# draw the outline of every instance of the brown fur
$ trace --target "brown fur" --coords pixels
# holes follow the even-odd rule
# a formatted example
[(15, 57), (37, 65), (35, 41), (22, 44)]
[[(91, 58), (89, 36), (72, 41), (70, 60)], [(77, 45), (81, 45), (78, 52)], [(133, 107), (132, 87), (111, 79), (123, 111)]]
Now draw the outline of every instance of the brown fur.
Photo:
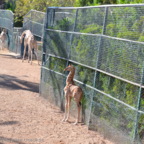
[[(37, 41), (35, 40), (33, 35), (29, 37), (28, 40), (28, 53), (29, 51), (28, 58), (28, 63), (29, 61), (29, 56), (31, 56), (31, 65), (32, 63), (32, 50), (35, 49), (33, 50), (37, 53), (35, 53), (37, 58), (38, 61), (38, 59), (37, 55), (38, 49)], [(38, 63), (39, 65), (39, 60)]]
[[(30, 58), (29, 58), (31, 54), (31, 65), (32, 63), (32, 50), (33, 48), (36, 52), (36, 56), (37, 58), (37, 53), (38, 49), (37, 42), (34, 38), (34, 37), (30, 30), (25, 30), (22, 34), (20, 38), (21, 44), (22, 42), (23, 37), (24, 39), (24, 50), (22, 62), (23, 62), (25, 57), (26, 52), (26, 48), (28, 45), (28, 63), (29, 61)], [(38, 63), (39, 65), (39, 60)]]
[(78, 86), (76, 86), (73, 80), (75, 72), (75, 67), (71, 65), (70, 65), (63, 70), (65, 71), (70, 71), (69, 75), (67, 77), (66, 81), (66, 85), (64, 89), (65, 95), (65, 115), (63, 121), (68, 121), (69, 116), (70, 104), (72, 98), (74, 98), (74, 100), (77, 104), (78, 113), (77, 116), (76, 122), (73, 124), (77, 124), (79, 122), (80, 118), (81, 102), (80, 102), (82, 98), (83, 93), (81, 88)]

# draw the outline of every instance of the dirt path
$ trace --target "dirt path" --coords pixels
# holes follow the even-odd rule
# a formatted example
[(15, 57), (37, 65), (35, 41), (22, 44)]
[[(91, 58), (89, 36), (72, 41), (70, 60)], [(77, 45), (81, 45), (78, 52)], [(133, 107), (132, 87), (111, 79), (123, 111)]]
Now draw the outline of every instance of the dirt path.
[(52, 105), (47, 101), (40, 97), (39, 96), (40, 67), (36, 62), (32, 65), (28, 64), (26, 60), (23, 64), (20, 59), (16, 59), (14, 55), (10, 53), (4, 53), (0, 50), (0, 144), (35, 144), (39, 143), (40, 144), (114, 144), (105, 139), (100, 135), (97, 132), (89, 131), (85, 125), (80, 125), (75, 126), (69, 123), (63, 123), (61, 122), (63, 114), (58, 108)]

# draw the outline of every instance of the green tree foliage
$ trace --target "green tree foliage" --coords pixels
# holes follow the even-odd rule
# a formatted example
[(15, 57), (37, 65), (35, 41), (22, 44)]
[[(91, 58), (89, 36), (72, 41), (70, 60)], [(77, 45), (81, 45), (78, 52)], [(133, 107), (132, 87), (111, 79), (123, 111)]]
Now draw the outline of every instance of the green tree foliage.
[(8, 8), (15, 12), (15, 22), (16, 22), (18, 26), (19, 24), (22, 25), (22, 20), (24, 15), (28, 13), (31, 9), (35, 9), (36, 10), (45, 12), (47, 7), (55, 6), (56, 7), (64, 7), (81, 6), (86, 6), (102, 4), (112, 4), (135, 3), (141, 3), (144, 1), (142, 0), (50, 0), (52, 1), (48, 0), (17, 0), (15, 5), (15, 0), (9, 1), (11, 0), (6, 0), (6, 2), (8, 6)]
[(58, 7), (70, 6), (74, 6), (74, 4), (75, 0), (58, 0), (60, 1), (56, 0), (18, 0), (16, 1), (15, 16), (15, 22), (18, 23), (18, 26), (20, 21), (22, 26), (22, 20), (24, 15), (25, 15), (32, 9), (40, 11), (46, 12), (46, 8), (49, 7), (53, 6)]
[(14, 0), (5, 0), (5, 8), (14, 12), (14, 11), (16, 7), (16, 1)]

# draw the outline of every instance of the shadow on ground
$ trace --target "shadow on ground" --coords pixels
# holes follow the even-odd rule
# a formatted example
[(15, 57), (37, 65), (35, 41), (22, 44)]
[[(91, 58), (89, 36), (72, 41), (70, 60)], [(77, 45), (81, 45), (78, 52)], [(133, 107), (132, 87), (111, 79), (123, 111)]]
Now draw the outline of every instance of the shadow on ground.
[(4, 122), (0, 122), (0, 126), (4, 126), (13, 125), (19, 124), (19, 122), (17, 121), (6, 121)]
[(5, 144), (5, 141), (7, 143), (20, 144), (26, 144), (20, 141), (23, 141), (20, 139), (16, 139), (8, 138), (0, 136), (0, 144)]
[(0, 54), (0, 56), (2, 56), (4, 58), (8, 58), (13, 59), (17, 58), (17, 55), (5, 54)]
[(3, 74), (4, 75), (0, 75), (0, 88), (3, 88), (11, 90), (25, 90), (34, 92), (39, 93), (39, 84), (37, 83), (33, 83), (28, 81), (22, 80), (14, 76), (7, 75)]

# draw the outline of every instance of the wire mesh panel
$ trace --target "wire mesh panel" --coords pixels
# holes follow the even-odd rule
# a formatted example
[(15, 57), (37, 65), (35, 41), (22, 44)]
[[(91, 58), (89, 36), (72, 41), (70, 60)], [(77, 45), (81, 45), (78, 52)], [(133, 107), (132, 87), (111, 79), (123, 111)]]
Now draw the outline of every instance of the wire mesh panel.
[(20, 37), (22, 33), (23, 30), (22, 27), (14, 27), (13, 34), (14, 42), (15, 48), (14, 46), (13, 52), (18, 53), (16, 54), (21, 54), (21, 48)]
[[(73, 8), (55, 8), (57, 7), (48, 8), (45, 23), (43, 51), (43, 63), (41, 77), (41, 95), (57, 105), (63, 110), (64, 100), (64, 95), (63, 91), (67, 74), (63, 72), (63, 69), (70, 63), (74, 65), (76, 69), (74, 83), (80, 86), (84, 93), (82, 101), (82, 120), (88, 125), (90, 129), (97, 130), (104, 134), (107, 137), (119, 144), (130, 144), (134, 143), (138, 144), (142, 144), (144, 140), (144, 71), (144, 47), (143, 30), (144, 4), (138, 5), (110, 5), (93, 7)], [(72, 106), (74, 115), (76, 114), (74, 102), (73, 101)]]
[(30, 29), (31, 29), (31, 11), (30, 11), (24, 16), (23, 23), (23, 27), (25, 30)]
[(24, 16), (23, 28), (24, 30), (29, 29), (34, 35), (42, 38), (43, 37), (44, 23), (45, 17), (45, 13), (38, 11), (35, 10), (31, 10), (29, 13)]
[(96, 7), (98, 8), (94, 7), (96, 8), (90, 8), (78, 9), (77, 20), (76, 25), (76, 29), (75, 31), (77, 32), (86, 33), (101, 34), (103, 30), (104, 21), (105, 15), (105, 10), (104, 6), (103, 8)]
[(47, 9), (49, 10), (49, 14), (47, 24), (48, 22), (48, 27), (46, 28), (53, 29), (67, 31), (73, 31), (75, 24), (76, 17), (76, 13), (77, 11), (72, 9), (68, 10), (70, 9), (64, 9), (66, 10), (55, 8), (51, 9)]
[(93, 99), (91, 114), (90, 123), (90, 129), (99, 131), (100, 132), (106, 136), (107, 138), (111, 137), (113, 141), (114, 141), (118, 144), (120, 143), (127, 144), (132, 142), (132, 140), (134, 133), (134, 128), (136, 116), (136, 111), (132, 110), (132, 109), (127, 107), (112, 99), (99, 92), (95, 91), (95, 95)]
[(144, 11), (144, 7), (142, 6), (136, 6), (126, 7), (120, 6), (122, 7), (109, 7), (108, 10), (107, 18), (106, 29), (106, 35), (110, 35), (111, 36), (123, 38), (133, 40), (139, 41), (143, 41), (143, 29)]
[(129, 80), (133, 82), (140, 83), (142, 74), (142, 68), (144, 59), (143, 54), (144, 56), (144, 43), (140, 43), (129, 41), (125, 41), (121, 39), (117, 39), (109, 37), (103, 37), (102, 40), (102, 46), (100, 50), (100, 57), (99, 61), (98, 68), (102, 70), (110, 73), (123, 78)]
[(1, 10), (0, 8), (0, 27), (1, 27), (11, 30), (13, 29), (13, 18), (14, 20), (13, 13), (11, 11), (7, 10)]
[(14, 47), (13, 38), (13, 24), (14, 16), (12, 12), (8, 10), (1, 10), (0, 8), (0, 27), (6, 29), (7, 31), (7, 40), (6, 38), (7, 48), (11, 51), (13, 51)]
[(100, 36), (94, 35), (96, 36), (91, 35), (77, 34), (72, 34), (72, 40), (71, 44), (72, 42), (70, 49), (70, 56), (69, 58), (74, 61), (76, 61), (83, 64), (93, 67), (97, 67), (96, 66), (98, 55), (100, 40)]
[(68, 51), (70, 44), (70, 34), (69, 34), (58, 32), (47, 30), (45, 38), (45, 43), (46, 47), (49, 47), (47, 48), (46, 49), (46, 54), (52, 54), (58, 56), (65, 57), (63, 58), (68, 58), (68, 53), (69, 49)]
[(42, 52), (42, 47), (43, 43), (42, 43), (44, 32), (44, 27), (45, 17), (45, 13), (43, 12), (38, 11), (34, 10), (29, 11), (24, 17), (23, 28), (23, 30), (30, 30), (35, 37), (36, 41), (37, 39), (38, 47), (38, 59), (41, 60), (41, 54), (42, 56), (41, 50)]
[(63, 107), (64, 103), (63, 102), (63, 78), (64, 80), (63, 76), (62, 76), (50, 71), (51, 70), (42, 69), (42, 73), (43, 77), (42, 75), (41, 86), (41, 94), (52, 103), (53, 103), (60, 107), (60, 108)]

